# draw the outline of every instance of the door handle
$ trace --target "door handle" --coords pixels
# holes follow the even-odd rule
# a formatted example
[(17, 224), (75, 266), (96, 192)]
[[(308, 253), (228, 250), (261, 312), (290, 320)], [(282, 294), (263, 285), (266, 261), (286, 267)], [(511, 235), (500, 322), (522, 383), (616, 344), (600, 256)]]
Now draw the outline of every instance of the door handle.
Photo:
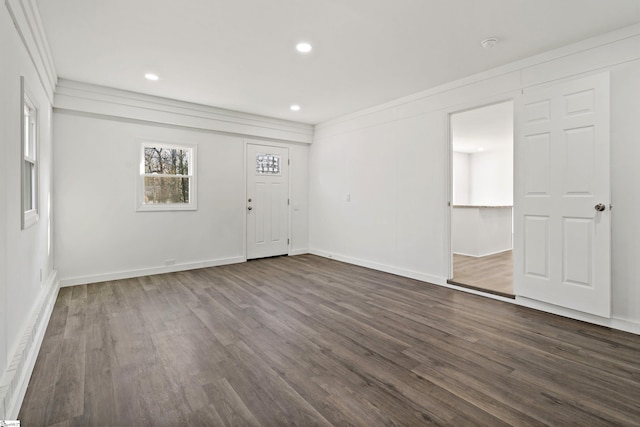
[(595, 205), (594, 208), (597, 212), (603, 212), (606, 208), (606, 207), (603, 203), (599, 203)]

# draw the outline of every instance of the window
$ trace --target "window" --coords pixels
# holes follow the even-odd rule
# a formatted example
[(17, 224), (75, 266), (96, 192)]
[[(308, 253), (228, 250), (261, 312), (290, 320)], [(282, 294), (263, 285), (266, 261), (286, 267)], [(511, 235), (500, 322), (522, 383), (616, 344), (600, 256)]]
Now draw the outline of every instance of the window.
[(37, 110), (25, 90), (23, 77), (21, 77), (22, 98), (21, 141), (22, 162), (21, 167), (21, 207), (22, 229), (26, 229), (38, 221), (38, 145)]
[(256, 173), (260, 175), (266, 174), (275, 175), (280, 175), (280, 161), (281, 159), (279, 155), (267, 154), (258, 153), (256, 156)]
[(138, 188), (138, 211), (194, 210), (197, 208), (196, 199), (196, 183), (195, 179), (196, 149), (195, 145), (178, 145), (162, 143), (144, 142), (141, 149), (140, 176)]

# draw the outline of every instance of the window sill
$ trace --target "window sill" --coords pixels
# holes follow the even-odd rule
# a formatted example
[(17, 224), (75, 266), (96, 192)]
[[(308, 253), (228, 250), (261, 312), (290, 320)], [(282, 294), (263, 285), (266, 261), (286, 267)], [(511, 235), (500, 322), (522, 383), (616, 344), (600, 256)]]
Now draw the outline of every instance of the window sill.
[(137, 207), (136, 212), (159, 212), (182, 211), (193, 211), (197, 210), (197, 206), (194, 204), (155, 204), (153, 205), (141, 205)]

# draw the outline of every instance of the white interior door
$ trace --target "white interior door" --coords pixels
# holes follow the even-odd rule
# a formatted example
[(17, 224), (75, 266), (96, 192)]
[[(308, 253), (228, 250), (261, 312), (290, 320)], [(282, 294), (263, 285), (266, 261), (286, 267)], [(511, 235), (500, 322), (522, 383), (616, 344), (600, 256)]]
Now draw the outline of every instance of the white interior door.
[(247, 144), (247, 202), (246, 206), (247, 224), (247, 258), (251, 259), (288, 254), (288, 191), (289, 187), (288, 176), (288, 148), (251, 144)]
[(516, 111), (519, 127), (516, 145), (515, 240), (515, 295), (610, 318), (611, 293), (610, 272), (610, 232), (609, 109), (609, 74), (605, 73), (543, 88), (526, 89)]

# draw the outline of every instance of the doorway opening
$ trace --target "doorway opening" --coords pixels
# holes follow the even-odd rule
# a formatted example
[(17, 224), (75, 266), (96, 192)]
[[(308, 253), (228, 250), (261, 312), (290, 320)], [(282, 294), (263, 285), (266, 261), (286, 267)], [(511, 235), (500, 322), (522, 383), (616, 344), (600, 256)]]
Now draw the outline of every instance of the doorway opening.
[(452, 163), (451, 182), (452, 205), (450, 211), (451, 239), (451, 271), (449, 283), (507, 297), (514, 298), (513, 277), (513, 190), (514, 104), (512, 100), (450, 114), (450, 142)]

